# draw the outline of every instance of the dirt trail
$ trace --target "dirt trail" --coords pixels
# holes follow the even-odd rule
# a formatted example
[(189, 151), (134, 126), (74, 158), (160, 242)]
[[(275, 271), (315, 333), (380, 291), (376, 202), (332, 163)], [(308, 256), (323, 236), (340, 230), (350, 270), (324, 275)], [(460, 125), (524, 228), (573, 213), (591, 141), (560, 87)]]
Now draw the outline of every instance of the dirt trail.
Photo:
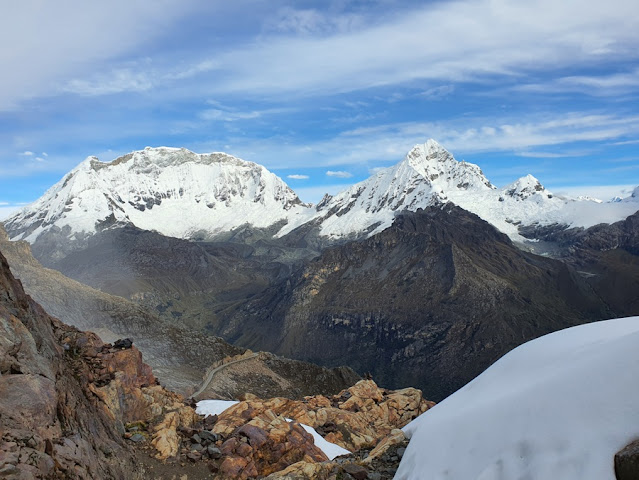
[(254, 353), (252, 355), (225, 363), (211, 370), (208, 374), (205, 380), (202, 385), (191, 397), (196, 400), (198, 396), (202, 394), (209, 386), (212, 380), (214, 375), (221, 370), (231, 365), (253, 359), (257, 357), (260, 353)]

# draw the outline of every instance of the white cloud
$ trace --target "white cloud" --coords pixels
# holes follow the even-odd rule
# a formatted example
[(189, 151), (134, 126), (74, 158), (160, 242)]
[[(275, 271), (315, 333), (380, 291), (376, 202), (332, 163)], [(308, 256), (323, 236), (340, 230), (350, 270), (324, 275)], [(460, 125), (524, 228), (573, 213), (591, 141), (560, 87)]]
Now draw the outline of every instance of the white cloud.
[(10, 205), (6, 202), (2, 202), (1, 204), (0, 202), (0, 221), (2, 221), (8, 218), (14, 213), (22, 207), (21, 205)]
[(329, 170), (325, 172), (327, 176), (339, 178), (350, 178), (354, 175), (349, 172), (345, 171), (333, 171)]
[(434, 87), (430, 88), (420, 93), (420, 96), (433, 100), (439, 100), (444, 98), (448, 96), (454, 92), (455, 88), (453, 85), (440, 85), (442, 86)]
[(574, 76), (562, 77), (545, 83), (529, 84), (518, 86), (513, 88), (514, 90), (547, 93), (577, 92), (594, 96), (614, 96), (621, 95), (639, 90), (639, 67), (631, 71), (607, 75), (589, 76)]
[[(62, 2), (45, 2), (38, 0), (22, 0), (18, 2), (7, 2), (2, 4), (2, 16), (6, 19), (0, 32), (0, 63), (5, 74), (0, 77), (0, 110), (15, 109), (22, 100), (56, 93), (60, 85), (93, 71), (115, 58), (140, 49), (142, 45), (149, 45), (151, 40), (165, 33), (168, 26), (193, 10), (193, 2), (189, 0), (143, 0), (132, 2), (125, 0), (115, 0), (107, 2), (86, 2), (82, 0), (70, 0)], [(116, 91), (117, 81), (107, 88), (80, 79), (70, 84), (82, 94), (106, 88)]]
[(31, 151), (25, 151), (19, 154), (22, 156), (32, 156), (35, 154)]
[(48, 158), (48, 153), (46, 152), (42, 152), (42, 156), (46, 158), (47, 156)]
[(587, 196), (607, 201), (615, 197), (619, 197), (624, 198), (630, 196), (637, 185), (633, 184), (627, 184), (623, 185), (591, 185), (569, 186), (557, 186), (552, 188), (552, 192), (558, 195), (566, 195), (574, 197), (581, 196)]
[(291, 174), (286, 176), (288, 177), (286, 178), (297, 180), (305, 180), (311, 178), (307, 175), (301, 174)]
[(137, 71), (127, 68), (112, 71), (105, 75), (101, 74), (89, 79), (74, 79), (70, 81), (63, 87), (62, 91), (73, 93), (84, 96), (91, 96), (115, 94), (123, 92), (140, 92), (149, 90), (154, 87), (153, 74), (146, 71)]
[(464, 1), (432, 3), (399, 16), (388, 15), (387, 22), (348, 32), (322, 36), (276, 36), (211, 57), (220, 65), (215, 86), (222, 91), (262, 93), (292, 92), (304, 93), (350, 91), (374, 86), (407, 83), (418, 79), (447, 80), (476, 80), (487, 75), (515, 75), (528, 71), (543, 71), (568, 66), (603, 64), (613, 58), (636, 59), (639, 51), (639, 18), (634, 0), (613, 0), (609, 3), (571, 0), (562, 1), (540, 0), (528, 2), (511, 2), (504, 0), (468, 0)]

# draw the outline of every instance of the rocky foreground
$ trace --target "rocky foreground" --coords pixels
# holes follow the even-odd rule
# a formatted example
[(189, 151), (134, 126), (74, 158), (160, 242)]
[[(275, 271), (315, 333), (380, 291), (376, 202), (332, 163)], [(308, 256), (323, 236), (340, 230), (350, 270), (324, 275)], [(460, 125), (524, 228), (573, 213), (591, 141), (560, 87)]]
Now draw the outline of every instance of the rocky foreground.
[[(25, 293), (20, 282), (14, 278), (4, 257), (0, 254), (0, 469), (0, 477), (12, 479), (51, 478), (101, 479), (176, 478), (198, 478), (241, 479), (257, 477), (294, 478), (391, 478), (403, 438), (399, 429), (434, 404), (424, 399), (420, 391), (412, 388), (396, 391), (381, 389), (371, 380), (364, 380), (334, 396), (310, 396), (297, 401), (283, 398), (260, 399), (248, 393), (241, 402), (217, 417), (203, 417), (196, 414), (193, 404), (159, 384), (137, 348), (127, 339), (105, 344), (95, 335), (66, 325), (49, 315)], [(359, 454), (330, 462), (300, 423), (312, 426), (328, 440)]]

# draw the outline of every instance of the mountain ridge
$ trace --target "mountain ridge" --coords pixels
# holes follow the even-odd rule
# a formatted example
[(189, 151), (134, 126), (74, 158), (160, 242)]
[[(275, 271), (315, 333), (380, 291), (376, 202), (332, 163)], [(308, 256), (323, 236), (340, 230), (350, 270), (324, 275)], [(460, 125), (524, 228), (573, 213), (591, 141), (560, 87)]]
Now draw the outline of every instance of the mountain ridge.
[(516, 241), (524, 243), (528, 241), (519, 231), (521, 226), (561, 224), (572, 227), (588, 227), (598, 223), (612, 223), (627, 217), (638, 209), (639, 195), (618, 202), (601, 204), (590, 200), (556, 196), (546, 190), (535, 177), (527, 175), (500, 189), (491, 184), (478, 165), (456, 159), (442, 146), (430, 138), (425, 144), (415, 145), (399, 164), (385, 169), (333, 196), (327, 196), (315, 206), (303, 203), (284, 181), (260, 165), (223, 153), (197, 154), (183, 148), (150, 147), (124, 155), (109, 163), (102, 163), (95, 157), (88, 157), (33, 204), (17, 212), (4, 223), (11, 237), (41, 244), (53, 259), (64, 258), (71, 250), (85, 248), (88, 237), (104, 229), (126, 225), (159, 232), (163, 235), (194, 240), (208, 240), (231, 234), (246, 227), (264, 231), (270, 237), (282, 238), (299, 229), (314, 230), (322, 245), (369, 236), (390, 226), (396, 213), (403, 210), (413, 211), (440, 203), (451, 202), (480, 216)]

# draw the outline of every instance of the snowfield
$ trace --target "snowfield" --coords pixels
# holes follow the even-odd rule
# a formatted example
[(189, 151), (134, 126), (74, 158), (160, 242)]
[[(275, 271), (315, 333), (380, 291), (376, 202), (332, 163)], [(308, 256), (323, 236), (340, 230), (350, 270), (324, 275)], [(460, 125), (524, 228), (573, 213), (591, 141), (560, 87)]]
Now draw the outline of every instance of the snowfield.
[(639, 316), (587, 324), (550, 334), (522, 345), (506, 355), (473, 381), (409, 424), (403, 430), (411, 440), (397, 472), (396, 479), (460, 480), (615, 480), (613, 463), (615, 453), (639, 436)]

